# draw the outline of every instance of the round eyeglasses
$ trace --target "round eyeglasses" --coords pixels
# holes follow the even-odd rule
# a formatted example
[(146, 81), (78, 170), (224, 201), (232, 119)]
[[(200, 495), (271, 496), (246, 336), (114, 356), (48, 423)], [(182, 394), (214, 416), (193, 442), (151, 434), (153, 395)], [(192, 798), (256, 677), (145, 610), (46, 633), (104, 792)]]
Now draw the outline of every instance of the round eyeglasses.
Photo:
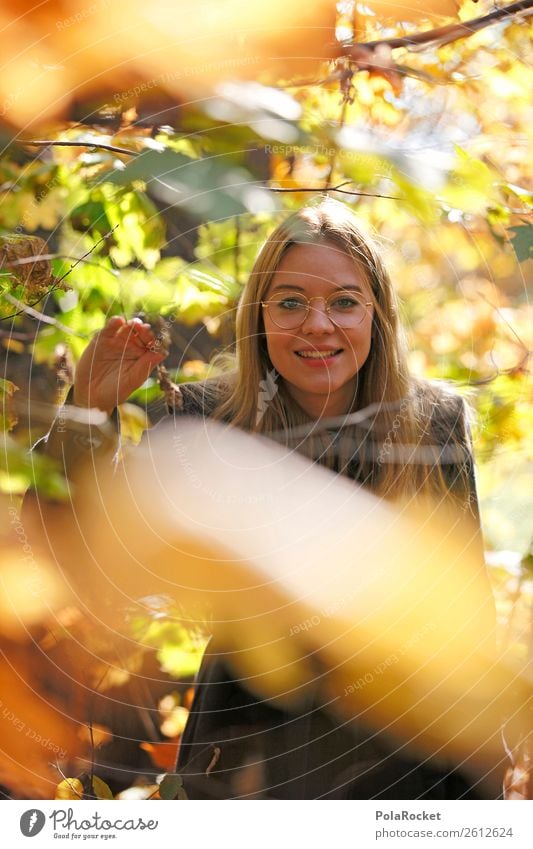
[(323, 299), (328, 317), (333, 324), (341, 328), (351, 328), (361, 324), (373, 302), (365, 302), (361, 296), (354, 292), (341, 290), (333, 293), (327, 298), (318, 297), (308, 298), (302, 293), (275, 292), (267, 301), (261, 302), (261, 306), (268, 311), (268, 315), (274, 324), (281, 329), (288, 330), (298, 329), (306, 320), (312, 308), (310, 302)]

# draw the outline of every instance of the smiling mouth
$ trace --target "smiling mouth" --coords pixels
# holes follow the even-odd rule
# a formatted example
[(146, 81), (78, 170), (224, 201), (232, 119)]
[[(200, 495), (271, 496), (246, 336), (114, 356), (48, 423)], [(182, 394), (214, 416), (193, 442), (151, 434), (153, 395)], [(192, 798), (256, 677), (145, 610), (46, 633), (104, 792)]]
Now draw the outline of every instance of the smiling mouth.
[(313, 359), (318, 360), (329, 359), (338, 355), (342, 353), (343, 349), (332, 349), (327, 351), (295, 351), (296, 355), (302, 358), (307, 359)]

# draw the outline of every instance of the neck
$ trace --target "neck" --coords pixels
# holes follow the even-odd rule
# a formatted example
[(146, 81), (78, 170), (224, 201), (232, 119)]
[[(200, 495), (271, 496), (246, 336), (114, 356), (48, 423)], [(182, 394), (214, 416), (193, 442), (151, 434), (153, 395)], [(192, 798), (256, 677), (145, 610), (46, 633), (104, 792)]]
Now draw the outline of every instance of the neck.
[(290, 395), (312, 420), (319, 420), (344, 415), (352, 411), (355, 394), (355, 386), (351, 383), (338, 390), (337, 392), (327, 396), (302, 392), (297, 387), (287, 384), (287, 390)]

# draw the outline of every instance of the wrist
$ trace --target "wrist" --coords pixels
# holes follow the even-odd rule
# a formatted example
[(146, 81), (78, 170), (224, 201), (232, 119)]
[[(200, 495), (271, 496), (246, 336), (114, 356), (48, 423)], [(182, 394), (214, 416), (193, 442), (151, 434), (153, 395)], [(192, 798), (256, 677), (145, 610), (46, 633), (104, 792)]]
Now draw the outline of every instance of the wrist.
[(100, 401), (99, 402), (91, 398), (89, 394), (82, 392), (74, 385), (72, 388), (71, 402), (74, 406), (87, 409), (97, 409), (105, 413), (110, 417), (115, 409), (115, 405), (108, 405)]

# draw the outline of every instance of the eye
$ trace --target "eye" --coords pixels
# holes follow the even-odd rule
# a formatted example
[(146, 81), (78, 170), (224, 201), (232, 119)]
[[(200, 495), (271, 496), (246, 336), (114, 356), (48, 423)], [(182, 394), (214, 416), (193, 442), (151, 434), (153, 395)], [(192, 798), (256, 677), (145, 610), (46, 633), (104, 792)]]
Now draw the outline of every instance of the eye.
[(351, 295), (344, 295), (335, 298), (332, 302), (331, 306), (336, 309), (347, 310), (355, 308), (361, 305), (361, 302), (355, 297)]
[(305, 307), (305, 302), (298, 298), (294, 297), (285, 297), (278, 302), (278, 304), (282, 309), (289, 310), (293, 310)]

